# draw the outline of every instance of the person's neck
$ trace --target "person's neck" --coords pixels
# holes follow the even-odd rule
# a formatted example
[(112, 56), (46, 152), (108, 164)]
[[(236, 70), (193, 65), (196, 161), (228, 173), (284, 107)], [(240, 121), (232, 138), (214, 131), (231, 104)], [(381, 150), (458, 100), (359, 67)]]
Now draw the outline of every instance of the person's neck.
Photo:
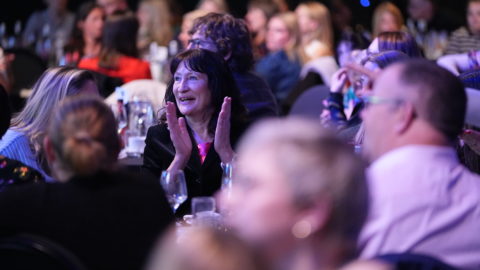
[(186, 116), (185, 118), (188, 125), (193, 132), (194, 134), (195, 140), (199, 143), (211, 142), (213, 139), (209, 132), (208, 128), (212, 113), (204, 113), (204, 114), (196, 116)]
[(100, 53), (101, 47), (100, 41), (99, 40), (95, 38), (89, 37), (86, 35), (84, 35), (85, 46), (84, 47), (83, 52), (84, 56), (96, 56)]
[(344, 245), (340, 241), (331, 239), (322, 239), (321, 241), (318, 239), (306, 239), (293, 246), (287, 253), (284, 254), (271, 261), (276, 262), (273, 268), (276, 270), (298, 269), (307, 270), (317, 270), (315, 269), (329, 270), (338, 269), (346, 260), (344, 249)]

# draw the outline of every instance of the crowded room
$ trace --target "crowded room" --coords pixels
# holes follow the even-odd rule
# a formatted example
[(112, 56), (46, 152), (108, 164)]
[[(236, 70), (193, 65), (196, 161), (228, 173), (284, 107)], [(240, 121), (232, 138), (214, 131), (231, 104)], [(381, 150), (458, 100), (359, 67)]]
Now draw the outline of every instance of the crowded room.
[(18, 0), (3, 2), (0, 11), (0, 269), (5, 270), (461, 270), (480, 270), (480, 0)]

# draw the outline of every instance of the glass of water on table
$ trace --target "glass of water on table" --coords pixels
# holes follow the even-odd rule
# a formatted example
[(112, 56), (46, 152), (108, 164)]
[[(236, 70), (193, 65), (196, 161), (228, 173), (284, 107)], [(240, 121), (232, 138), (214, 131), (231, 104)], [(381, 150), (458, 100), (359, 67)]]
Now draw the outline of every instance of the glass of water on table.
[(182, 170), (171, 171), (162, 171), (160, 181), (161, 185), (164, 190), (166, 197), (174, 212), (175, 212), (182, 203), (186, 201), (188, 196), (186, 183), (184, 174)]

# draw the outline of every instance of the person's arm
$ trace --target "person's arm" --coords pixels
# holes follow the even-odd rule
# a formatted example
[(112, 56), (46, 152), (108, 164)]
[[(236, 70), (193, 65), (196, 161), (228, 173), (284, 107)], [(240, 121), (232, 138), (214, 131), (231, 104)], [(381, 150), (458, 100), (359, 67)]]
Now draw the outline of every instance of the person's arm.
[(437, 60), (437, 64), (442, 67), (452, 72), (453, 74), (458, 75), (464, 71), (468, 70), (470, 66), (470, 61), (468, 55), (469, 54), (453, 54), (451, 55), (446, 55), (441, 57)]

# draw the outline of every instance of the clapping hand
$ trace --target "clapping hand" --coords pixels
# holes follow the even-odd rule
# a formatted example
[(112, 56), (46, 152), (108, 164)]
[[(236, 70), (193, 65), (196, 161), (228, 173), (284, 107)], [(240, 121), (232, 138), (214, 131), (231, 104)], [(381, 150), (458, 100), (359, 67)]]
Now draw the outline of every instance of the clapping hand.
[(186, 122), (184, 117), (177, 118), (176, 111), (176, 105), (172, 102), (167, 102), (166, 109), (166, 116), (167, 120), (168, 128), (170, 132), (170, 138), (174, 146), (175, 150), (175, 156), (168, 170), (182, 170), (186, 165), (190, 157), (192, 150), (192, 143), (187, 129)]
[(231, 108), (231, 97), (225, 97), (219, 115), (215, 132), (214, 147), (220, 158), (222, 163), (227, 163), (231, 162), (234, 156), (234, 152), (231, 146), (230, 139), (230, 130), (231, 124), (230, 126)]

